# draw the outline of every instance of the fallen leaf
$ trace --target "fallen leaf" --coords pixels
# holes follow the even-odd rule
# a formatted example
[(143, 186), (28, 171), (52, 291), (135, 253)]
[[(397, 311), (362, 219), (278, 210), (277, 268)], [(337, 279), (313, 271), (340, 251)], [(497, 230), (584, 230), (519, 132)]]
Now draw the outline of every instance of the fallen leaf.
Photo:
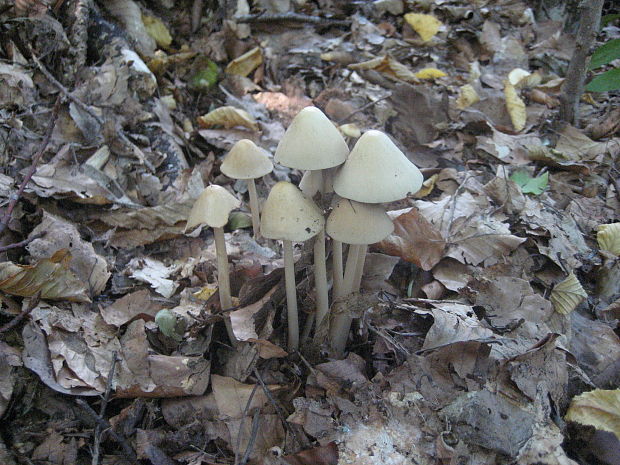
[(384, 55), (361, 63), (351, 64), (348, 67), (355, 70), (374, 70), (385, 74), (393, 78), (412, 83), (418, 83), (419, 81), (413, 72), (406, 66), (388, 55)]
[(75, 302), (90, 302), (90, 298), (87, 296), (85, 286), (70, 269), (71, 256), (67, 248), (56, 251), (50, 258), (41, 259), (34, 265), (16, 265), (10, 262), (0, 263), (0, 290), (9, 294), (25, 297), (31, 297), (39, 293), (42, 299), (59, 300), (67, 300)]
[(242, 55), (236, 58), (227, 65), (225, 71), (230, 74), (234, 74), (246, 77), (263, 63), (263, 57), (261, 49), (259, 47), (255, 47)]
[(246, 111), (230, 106), (225, 106), (216, 109), (203, 116), (198, 117), (197, 121), (200, 127), (207, 129), (216, 126), (221, 126), (228, 129), (240, 126), (244, 127), (253, 131), (258, 131), (258, 125), (254, 118)]
[(425, 68), (415, 73), (415, 77), (419, 78), (420, 79), (436, 79), (447, 76), (448, 75), (444, 72), (438, 69), (434, 68)]
[(587, 294), (574, 274), (571, 272), (566, 279), (556, 285), (551, 292), (550, 299), (554, 307), (555, 311), (561, 314), (566, 315), (572, 312), (582, 301), (589, 296)]
[(504, 83), (504, 92), (507, 110), (510, 116), (513, 125), (516, 131), (519, 132), (524, 129), (526, 122), (527, 116), (525, 103), (519, 96), (515, 88), (507, 79)]
[(406, 21), (419, 35), (424, 42), (426, 42), (433, 38), (443, 24), (438, 19), (431, 15), (425, 14), (408, 13), (403, 16)]
[(610, 224), (603, 224), (598, 226), (597, 231), (597, 241), (600, 249), (610, 253), (616, 256), (620, 256), (620, 223), (614, 223)]
[(142, 18), (145, 28), (147, 32), (156, 42), (160, 47), (166, 48), (170, 46), (172, 42), (172, 37), (165, 24), (160, 19), (153, 16), (143, 15)]
[(546, 172), (539, 176), (533, 178), (527, 171), (519, 170), (510, 175), (510, 179), (514, 182), (521, 188), (521, 192), (525, 194), (531, 193), (529, 194), (540, 195), (545, 191), (548, 185), (549, 173)]
[(480, 101), (480, 98), (474, 87), (470, 84), (466, 84), (459, 89), (459, 95), (456, 101), (456, 105), (458, 109), (462, 110)]
[(620, 389), (610, 390), (595, 389), (595, 390), (587, 392), (573, 398), (565, 417), (566, 420), (593, 426), (597, 429), (612, 432), (620, 439)]

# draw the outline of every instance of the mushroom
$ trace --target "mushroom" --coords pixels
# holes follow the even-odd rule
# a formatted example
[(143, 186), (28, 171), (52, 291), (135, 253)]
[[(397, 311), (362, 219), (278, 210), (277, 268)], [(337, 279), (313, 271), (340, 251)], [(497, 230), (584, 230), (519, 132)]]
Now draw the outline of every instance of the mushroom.
[(258, 197), (254, 180), (267, 174), (273, 170), (273, 164), (270, 159), (268, 153), (263, 149), (257, 146), (251, 140), (243, 139), (237, 142), (226, 156), (221, 165), (220, 170), (227, 176), (234, 179), (242, 179), (247, 180), (254, 237), (259, 238), (259, 228), (260, 222)]
[[(189, 230), (200, 224), (205, 224), (213, 228), (216, 249), (218, 281), (220, 303), (222, 311), (232, 308), (232, 302), (228, 262), (224, 232), (224, 227), (228, 221), (229, 215), (232, 210), (240, 207), (240, 201), (220, 185), (211, 185), (204, 189), (194, 204), (188, 218), (185, 230)], [(229, 318), (224, 318), (229, 338), (234, 345), (237, 341), (232, 330)]]
[[(333, 182), (334, 191), (341, 197), (359, 202), (372, 204), (396, 201), (405, 198), (408, 194), (417, 192), (421, 188), (423, 181), (423, 176), (416, 166), (401, 152), (385, 133), (375, 130), (370, 130), (363, 134), (353, 148), (347, 160), (334, 177)], [(366, 255), (367, 245), (361, 244), (350, 248), (345, 273), (342, 295), (359, 290)], [(347, 333), (343, 336), (345, 343)], [(335, 334), (330, 330), (330, 335)], [(330, 339), (334, 344), (334, 339)]]
[[(381, 241), (392, 233), (394, 229), (393, 223), (382, 206), (358, 202), (347, 199), (340, 199), (328, 218), (326, 224), (326, 231), (329, 236), (343, 243), (350, 244), (346, 270), (344, 278), (343, 288), (340, 295), (335, 295), (334, 299), (340, 298), (354, 290), (357, 279), (358, 270), (363, 270), (363, 261), (365, 257), (367, 245)], [(337, 354), (343, 354), (352, 319), (350, 315), (343, 311), (336, 311), (330, 326), (330, 340), (332, 347)]]
[[(317, 107), (306, 107), (297, 114), (278, 145), (274, 157), (275, 161), (285, 166), (302, 170), (312, 170), (313, 184), (317, 186), (322, 195), (326, 192), (323, 170), (340, 165), (345, 161), (349, 152), (348, 147), (339, 131), (325, 115)], [(325, 231), (320, 231), (315, 240), (314, 251), (315, 282), (317, 297), (317, 326), (329, 311), (325, 249)]]
[(261, 234), (268, 239), (280, 239), (283, 243), (283, 249), (287, 303), (288, 327), (288, 348), (295, 351), (299, 345), (299, 328), (292, 241), (307, 241), (324, 229), (325, 220), (322, 212), (313, 201), (303, 195), (299, 189), (289, 182), (281, 181), (274, 185), (264, 205), (261, 217)]

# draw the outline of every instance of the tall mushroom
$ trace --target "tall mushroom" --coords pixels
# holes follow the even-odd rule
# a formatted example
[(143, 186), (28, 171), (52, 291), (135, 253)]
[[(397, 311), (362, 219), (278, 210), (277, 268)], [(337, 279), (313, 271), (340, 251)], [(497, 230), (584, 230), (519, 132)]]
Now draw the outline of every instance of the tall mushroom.
[[(302, 170), (319, 170), (315, 177), (315, 182), (319, 187), (321, 193), (325, 192), (325, 182), (322, 171), (342, 164), (346, 159), (349, 152), (348, 147), (341, 134), (328, 118), (317, 107), (306, 107), (297, 114), (278, 145), (274, 157), (275, 161), (285, 166)], [(325, 251), (325, 234), (322, 229), (315, 239), (314, 252), (315, 282), (317, 297), (317, 326), (327, 314), (329, 310)]]
[(302, 192), (291, 183), (282, 181), (274, 185), (264, 205), (261, 220), (261, 233), (265, 238), (282, 240), (285, 271), (285, 279), (287, 302), (288, 328), (288, 346), (290, 350), (296, 350), (299, 345), (299, 327), (292, 242), (308, 240), (323, 230), (325, 222), (322, 212), (313, 201), (304, 196)]
[[(334, 191), (341, 197), (365, 203), (382, 203), (395, 201), (405, 198), (408, 194), (417, 192), (421, 188), (423, 181), (423, 176), (416, 166), (400, 151), (387, 135), (380, 131), (370, 130), (363, 134), (357, 142), (349, 155), (348, 159), (335, 176), (333, 180)], [(367, 245), (363, 244), (349, 250), (349, 256), (352, 260), (346, 264), (344, 294), (358, 290), (366, 255)]]
[[(186, 224), (186, 231), (198, 225), (205, 224), (213, 228), (216, 251), (219, 294), (221, 309), (226, 310), (232, 308), (232, 302), (228, 262), (224, 232), (224, 227), (228, 221), (229, 215), (232, 210), (240, 207), (240, 201), (220, 185), (211, 185), (204, 189), (194, 204)], [(231, 343), (236, 344), (236, 340), (229, 320), (226, 316), (224, 320)]]
[[(365, 251), (367, 245), (381, 241), (392, 233), (394, 229), (394, 225), (382, 206), (358, 202), (347, 199), (340, 199), (328, 218), (326, 224), (326, 231), (329, 236), (344, 243), (350, 244), (349, 255), (342, 293), (333, 297), (336, 299), (345, 295), (353, 290), (359, 262), (362, 258), (361, 251)], [(341, 354), (344, 350), (349, 330), (352, 320), (351, 316), (346, 312), (340, 311), (335, 314), (330, 326), (330, 340), (332, 347), (337, 354)]]
[(258, 239), (260, 222), (259, 209), (259, 205), (255, 182), (254, 180), (267, 174), (273, 170), (273, 164), (269, 158), (268, 153), (263, 149), (257, 146), (251, 140), (243, 139), (237, 142), (223, 160), (220, 170), (227, 176), (234, 179), (242, 179), (247, 180), (254, 237)]

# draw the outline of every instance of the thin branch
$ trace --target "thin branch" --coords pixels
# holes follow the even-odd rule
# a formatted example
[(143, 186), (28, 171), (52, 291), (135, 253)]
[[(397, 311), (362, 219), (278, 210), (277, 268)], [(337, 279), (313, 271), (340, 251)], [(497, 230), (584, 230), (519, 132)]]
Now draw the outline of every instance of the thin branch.
[[(104, 417), (112, 390), (112, 387), (116, 364), (119, 360), (116, 350), (112, 354), (112, 359), (107, 381), (106, 390), (103, 397), (100, 409), (99, 415), (100, 419)], [(91, 462), (92, 465), (98, 465), (99, 463), (100, 447), (102, 435), (104, 431), (100, 424), (97, 424), (94, 433), (94, 439), (93, 452)]]
[(84, 399), (77, 399), (76, 402), (88, 415), (98, 425), (110, 434), (113, 440), (117, 442), (121, 447), (126, 458), (132, 462), (137, 461), (137, 456), (135, 452), (125, 439), (114, 430), (108, 421), (100, 417), (90, 406)]
[(339, 20), (289, 12), (286, 13), (276, 14), (271, 14), (263, 13), (246, 15), (234, 17), (234, 20), (239, 23), (269, 23), (288, 22), (305, 23), (330, 26), (351, 26), (351, 20)]
[(239, 464), (240, 465), (245, 465), (248, 461), (251, 453), (254, 447), (258, 433), (258, 429), (260, 425), (260, 409), (257, 409), (254, 413), (251, 431), (249, 440), (244, 454)]
[(29, 182), (36, 171), (38, 162), (39, 162), (50, 141), (56, 122), (60, 105), (60, 98), (58, 98), (54, 106), (51, 121), (44, 139), (38, 152), (33, 156), (30, 168), (23, 180), (21, 185), (16, 193), (10, 197), (10, 200), (4, 215), (0, 221), (0, 234), (2, 234), (7, 227), (12, 215), (13, 210), (23, 194), (26, 186)]
[(44, 237), (46, 234), (45, 230), (44, 232), (39, 233), (31, 237), (18, 242), (3, 246), (0, 246), (0, 252), (3, 252), (11, 249), (23, 247), (27, 245), (31, 242), (37, 239)]
[(1, 334), (11, 329), (21, 322), (22, 320), (36, 308), (40, 300), (40, 291), (31, 299), (28, 305), (22, 312), (17, 315), (8, 323), (0, 328), (0, 334)]

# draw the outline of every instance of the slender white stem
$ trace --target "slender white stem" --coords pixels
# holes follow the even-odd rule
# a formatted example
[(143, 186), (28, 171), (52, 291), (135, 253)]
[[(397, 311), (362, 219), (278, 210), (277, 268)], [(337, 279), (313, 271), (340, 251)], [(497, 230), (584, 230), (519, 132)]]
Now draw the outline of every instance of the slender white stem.
[[(218, 278), (218, 283), (220, 303), (222, 311), (232, 308), (232, 299), (231, 294), (228, 261), (223, 227), (213, 228), (216, 249)], [(224, 320), (229, 338), (234, 347), (238, 342), (233, 332), (229, 317), (225, 314)]]
[(354, 282), (357, 269), (357, 263), (359, 255), (359, 247), (361, 246), (351, 244), (349, 247), (343, 282), (343, 296), (348, 294), (353, 291)]
[(256, 189), (255, 180), (253, 179), (248, 179), (247, 184), (249, 195), (253, 229), (254, 239), (257, 240), (260, 236), (260, 217), (258, 197)]
[(323, 228), (315, 237), (314, 248), (314, 266), (316, 297), (316, 303), (317, 307), (316, 312), (316, 317), (317, 327), (327, 315), (329, 311), (327, 276), (326, 264), (325, 241), (325, 232)]
[(315, 313), (311, 313), (307, 318), (300, 338), (300, 344), (303, 346), (307, 340), (309, 336), (315, 321), (316, 317), (316, 311)]
[(353, 285), (350, 292), (356, 292), (360, 290), (362, 277), (363, 277), (364, 266), (367, 253), (368, 245), (359, 245), (355, 276), (353, 281)]
[(299, 346), (299, 333), (298, 314), (296, 292), (293, 250), (292, 242), (288, 240), (283, 240), (283, 249), (285, 272), (285, 281), (287, 301), (288, 329), (288, 346), (289, 350), (297, 350)]
[(342, 242), (332, 239), (332, 255), (333, 277), (333, 292), (334, 298), (342, 295), (343, 289), (343, 259)]

